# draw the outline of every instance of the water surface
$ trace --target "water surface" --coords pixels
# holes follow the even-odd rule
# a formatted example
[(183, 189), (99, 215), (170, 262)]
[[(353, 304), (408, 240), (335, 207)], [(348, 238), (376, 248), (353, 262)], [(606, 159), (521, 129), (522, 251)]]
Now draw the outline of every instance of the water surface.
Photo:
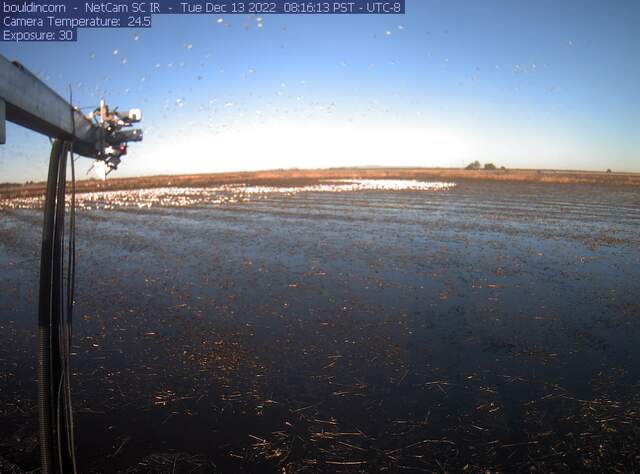
[[(448, 470), (631, 470), (639, 461), (640, 381), (640, 192), (631, 187), (463, 182), (443, 187), (327, 182), (328, 188), (171, 189), (81, 196), (78, 217), (78, 273), (74, 349), (74, 396), (81, 472), (173, 472), (270, 472)], [(35, 387), (35, 341), (37, 281), (42, 219), (38, 201), (3, 203), (0, 221), (0, 456), (29, 470), (37, 466)]]

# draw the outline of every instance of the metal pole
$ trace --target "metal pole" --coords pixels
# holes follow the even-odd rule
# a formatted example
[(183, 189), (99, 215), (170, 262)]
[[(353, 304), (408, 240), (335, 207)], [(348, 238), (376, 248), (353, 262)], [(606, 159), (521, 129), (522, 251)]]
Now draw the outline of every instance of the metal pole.
[[(141, 120), (141, 110), (132, 109), (125, 113), (110, 111), (103, 101), (98, 112), (99, 121), (95, 121), (95, 110), (89, 119), (18, 62), (11, 62), (0, 54), (0, 145), (5, 143), (5, 122), (9, 121), (54, 138), (51, 152), (45, 201), (40, 272), (37, 369), (40, 449), (43, 474), (63, 474), (75, 472), (75, 448), (69, 384), (70, 320), (71, 309), (65, 314), (64, 276), (63, 269), (66, 171), (67, 155), (73, 143), (73, 153), (102, 160), (111, 170), (116, 169), (122, 155), (126, 154), (127, 142), (142, 141), (142, 130), (122, 130)], [(71, 299), (72, 291), (66, 296)]]
[(6, 143), (6, 106), (4, 101), (0, 98), (0, 145)]

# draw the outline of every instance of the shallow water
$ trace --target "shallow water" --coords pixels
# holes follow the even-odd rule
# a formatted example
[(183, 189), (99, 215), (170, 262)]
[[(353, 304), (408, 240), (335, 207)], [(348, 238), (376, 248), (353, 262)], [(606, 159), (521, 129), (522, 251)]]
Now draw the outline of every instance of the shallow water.
[[(74, 336), (74, 396), (81, 472), (146, 472), (153, 465), (161, 472), (197, 472), (282, 471), (461, 470), (524, 470), (629, 469), (639, 463), (640, 382), (640, 191), (627, 187), (476, 182), (401, 190), (371, 186), (344, 190), (286, 188), (252, 193), (223, 190), (230, 199), (214, 201), (212, 190), (164, 190), (163, 199), (149, 200), (158, 190), (124, 196), (85, 196), (88, 204), (78, 212), (78, 276)], [(28, 470), (37, 466), (34, 348), (41, 212), (34, 203), (0, 209), (0, 455)], [(186, 202), (174, 196), (209, 196)]]

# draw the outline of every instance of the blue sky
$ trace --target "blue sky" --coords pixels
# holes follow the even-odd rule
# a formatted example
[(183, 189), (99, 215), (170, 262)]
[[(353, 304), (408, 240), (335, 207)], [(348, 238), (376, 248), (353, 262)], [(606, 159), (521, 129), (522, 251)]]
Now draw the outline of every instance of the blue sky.
[[(0, 53), (23, 63), (65, 97), (71, 84), (77, 106), (94, 106), (103, 96), (110, 105), (143, 108), (144, 142), (132, 145), (116, 176), (260, 169), (379, 165), (408, 166), (462, 166), (475, 159), (509, 167), (640, 171), (640, 10), (640, 1), (497, 0), (453, 1), (407, 0), (407, 15), (379, 16), (155, 16), (152, 29), (80, 30), (78, 43), (0, 43)], [(0, 146), (0, 181), (21, 181), (45, 178), (49, 144), (46, 137), (9, 125), (6, 145)], [(89, 160), (80, 164), (81, 171), (91, 166)]]

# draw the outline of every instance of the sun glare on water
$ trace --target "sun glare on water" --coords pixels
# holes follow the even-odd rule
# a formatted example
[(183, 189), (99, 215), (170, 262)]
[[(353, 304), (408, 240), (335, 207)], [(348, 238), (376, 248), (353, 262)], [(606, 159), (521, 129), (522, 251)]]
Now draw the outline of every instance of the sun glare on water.
[[(197, 188), (189, 187), (172, 187), (80, 193), (76, 195), (76, 208), (85, 210), (100, 209), (171, 207), (211, 206), (255, 201), (273, 196), (291, 196), (301, 193), (338, 193), (372, 191), (444, 191), (457, 186), (451, 182), (429, 182), (413, 180), (374, 180), (341, 179), (337, 180), (325, 180), (319, 183), (310, 185), (281, 187), (275, 186), (240, 185), (239, 184)], [(39, 208), (43, 206), (43, 197), (24, 197), (0, 200), (0, 209)]]

